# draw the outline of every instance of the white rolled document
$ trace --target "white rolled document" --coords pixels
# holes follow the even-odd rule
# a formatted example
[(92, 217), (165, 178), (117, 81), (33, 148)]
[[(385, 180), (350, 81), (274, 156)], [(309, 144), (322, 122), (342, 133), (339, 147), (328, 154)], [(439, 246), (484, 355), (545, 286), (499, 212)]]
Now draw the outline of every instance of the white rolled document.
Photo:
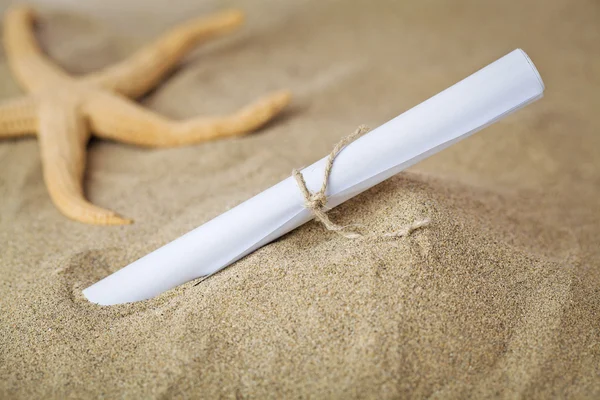
[[(327, 190), (327, 207), (332, 208), (433, 154), (495, 122), (512, 112), (542, 97), (545, 85), (530, 58), (519, 48), (463, 80), (349, 144), (335, 159)], [(214, 273), (312, 219), (313, 215), (304, 206), (304, 199), (294, 179), (290, 177), (192, 231), (85, 289), (83, 293), (89, 301), (103, 305), (111, 305), (148, 299), (188, 281)], [(302, 170), (308, 189), (318, 191), (322, 182), (326, 158)]]

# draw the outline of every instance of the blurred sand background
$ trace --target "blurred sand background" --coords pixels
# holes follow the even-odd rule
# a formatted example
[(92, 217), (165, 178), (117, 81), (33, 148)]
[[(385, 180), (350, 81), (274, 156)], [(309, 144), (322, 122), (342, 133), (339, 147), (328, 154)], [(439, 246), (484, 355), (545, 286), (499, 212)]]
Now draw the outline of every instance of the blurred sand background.
[[(151, 151), (94, 139), (90, 146), (86, 191), (92, 201), (135, 219), (135, 225), (114, 228), (86, 226), (66, 219), (52, 206), (45, 188), (35, 139), (0, 141), (0, 398), (169, 398), (173, 397), (278, 398), (600, 398), (600, 3), (594, 0), (484, 1), (176, 1), (43, 1), (38, 36), (49, 55), (75, 75), (93, 71), (124, 57), (154, 35), (185, 18), (232, 6), (242, 7), (249, 16), (244, 30), (199, 49), (160, 87), (142, 101), (146, 106), (173, 118), (227, 112), (270, 90), (287, 87), (296, 95), (290, 111), (252, 136), (174, 149)], [(293, 168), (314, 162), (360, 123), (376, 127), (519, 46), (534, 60), (546, 84), (545, 98), (371, 190), (331, 212), (339, 223), (361, 223), (383, 232), (427, 214), (434, 224), (406, 239), (372, 244), (347, 241), (312, 222), (263, 248), (195, 287), (194, 281), (146, 302), (106, 308), (87, 303), (80, 290), (285, 178)], [(0, 63), (0, 99), (21, 93), (2, 56)]]

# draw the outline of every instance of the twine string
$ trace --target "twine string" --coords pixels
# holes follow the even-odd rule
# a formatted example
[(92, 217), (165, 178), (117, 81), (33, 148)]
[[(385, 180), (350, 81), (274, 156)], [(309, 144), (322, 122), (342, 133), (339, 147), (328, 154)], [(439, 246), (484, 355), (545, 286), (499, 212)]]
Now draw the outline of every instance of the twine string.
[(333, 231), (348, 239), (356, 239), (368, 237), (375, 238), (387, 238), (402, 237), (410, 235), (413, 231), (429, 225), (431, 221), (427, 218), (416, 221), (399, 229), (398, 231), (381, 234), (372, 233), (368, 235), (364, 235), (348, 229), (344, 226), (335, 223), (328, 217), (326, 208), (327, 200), (326, 192), (332, 168), (336, 157), (345, 147), (366, 133), (370, 130), (367, 126), (361, 125), (351, 134), (345, 137), (334, 146), (326, 161), (322, 184), (320, 190), (314, 193), (309, 190), (306, 184), (304, 177), (300, 171), (296, 169), (293, 170), (292, 175), (295, 179), (304, 199), (304, 207), (312, 212), (315, 218), (321, 222), (329, 231)]

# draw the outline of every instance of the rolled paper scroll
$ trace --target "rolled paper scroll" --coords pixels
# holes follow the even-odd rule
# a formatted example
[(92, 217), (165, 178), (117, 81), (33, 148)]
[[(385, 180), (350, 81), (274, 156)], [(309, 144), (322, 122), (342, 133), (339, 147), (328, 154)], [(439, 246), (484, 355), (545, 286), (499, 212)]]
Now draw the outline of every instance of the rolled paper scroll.
[[(352, 142), (339, 153), (332, 168), (327, 189), (327, 207), (332, 208), (435, 153), (495, 122), (516, 110), (542, 97), (544, 89), (542, 79), (526, 53), (517, 49), (456, 84)], [(82, 293), (89, 301), (103, 305), (111, 305), (148, 299), (188, 281), (214, 273), (314, 218), (313, 214), (304, 207), (304, 198), (294, 179), (290, 177), (199, 227), (85, 289)], [(318, 191), (322, 183), (326, 157), (301, 171), (310, 192)]]

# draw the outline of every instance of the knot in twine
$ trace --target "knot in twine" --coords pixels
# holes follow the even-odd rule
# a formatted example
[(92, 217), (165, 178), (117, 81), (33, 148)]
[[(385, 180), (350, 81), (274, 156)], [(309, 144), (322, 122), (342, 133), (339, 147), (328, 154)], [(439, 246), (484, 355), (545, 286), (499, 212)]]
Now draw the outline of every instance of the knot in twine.
[(398, 231), (381, 234), (372, 233), (368, 235), (364, 235), (353, 231), (347, 230), (345, 226), (339, 225), (330, 220), (326, 212), (327, 197), (325, 193), (327, 189), (329, 179), (335, 158), (345, 147), (366, 133), (370, 130), (367, 126), (361, 124), (354, 132), (337, 143), (329, 155), (326, 162), (323, 180), (320, 190), (314, 193), (309, 191), (302, 173), (298, 170), (294, 169), (292, 173), (304, 198), (304, 207), (312, 212), (315, 218), (321, 222), (328, 230), (333, 231), (348, 239), (356, 239), (368, 237), (375, 238), (382, 238), (401, 237), (410, 235), (413, 231), (429, 225), (430, 221), (428, 218), (416, 221), (403, 227)]

